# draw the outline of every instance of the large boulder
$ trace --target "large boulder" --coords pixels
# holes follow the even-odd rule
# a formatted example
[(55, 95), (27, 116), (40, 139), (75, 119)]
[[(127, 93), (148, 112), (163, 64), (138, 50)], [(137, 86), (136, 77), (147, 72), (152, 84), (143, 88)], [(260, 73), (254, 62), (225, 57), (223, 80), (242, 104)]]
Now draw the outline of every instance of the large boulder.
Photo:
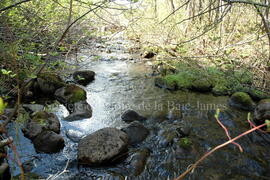
[(74, 72), (73, 77), (73, 78), (75, 81), (77, 83), (81, 85), (85, 86), (87, 85), (95, 79), (95, 72), (89, 70), (85, 70), (83, 71), (78, 71)]
[(253, 111), (255, 107), (255, 104), (251, 98), (247, 93), (243, 92), (238, 92), (234, 93), (230, 98), (229, 100), (229, 104), (232, 108), (233, 107), (243, 110), (248, 111)]
[(128, 138), (127, 134), (122, 131), (115, 128), (103, 128), (81, 139), (78, 145), (78, 156), (77, 156), (79, 165), (80, 164), (90, 166), (97, 166), (114, 162), (117, 158), (122, 156), (122, 154), (126, 152), (128, 148)]
[(265, 99), (260, 101), (255, 109), (254, 115), (254, 119), (257, 124), (262, 124), (266, 121), (264, 120), (270, 120), (270, 99)]
[(49, 73), (42, 73), (38, 75), (37, 79), (37, 83), (39, 88), (42, 92), (42, 93), (47, 94), (54, 94), (55, 91), (60, 88), (64, 86), (65, 84), (63, 80), (57, 74)]
[(145, 127), (144, 126), (144, 125), (137, 121), (135, 121), (133, 122), (126, 127), (122, 129), (121, 130), (127, 134), (129, 138), (129, 143), (132, 144), (136, 144), (142, 142), (149, 134), (149, 130)]
[(140, 115), (136, 112), (132, 110), (128, 110), (122, 114), (121, 119), (126, 122), (129, 123), (135, 121), (142, 121), (146, 120), (146, 118)]
[(55, 94), (54, 94), (57, 100), (61, 103), (65, 105), (69, 104), (73, 104), (77, 102), (86, 100), (87, 99), (87, 95), (86, 91), (82, 88), (74, 84), (69, 84), (61, 88), (56, 90)]
[(69, 121), (81, 120), (82, 119), (91, 118), (92, 116), (92, 109), (90, 105), (85, 101), (80, 101), (78, 102), (77, 102), (73, 104), (68, 105), (67, 108), (70, 113), (71, 111), (71, 114), (65, 118), (64, 119), (64, 120)]
[(22, 130), (25, 136), (26, 137), (33, 141), (34, 145), (35, 148), (37, 152), (52, 153), (59, 152), (64, 146), (64, 141), (63, 137), (59, 134), (60, 132), (60, 124), (59, 120), (56, 115), (52, 113), (48, 113), (44, 111), (39, 111), (34, 114), (25, 124)]

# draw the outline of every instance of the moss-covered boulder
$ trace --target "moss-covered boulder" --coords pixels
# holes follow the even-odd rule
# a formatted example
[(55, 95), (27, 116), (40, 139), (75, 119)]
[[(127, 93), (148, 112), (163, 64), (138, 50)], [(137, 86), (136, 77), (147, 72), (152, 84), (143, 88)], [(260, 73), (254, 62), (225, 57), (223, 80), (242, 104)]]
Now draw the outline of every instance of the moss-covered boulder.
[(81, 85), (85, 86), (87, 85), (95, 79), (95, 72), (89, 70), (85, 70), (83, 71), (78, 71), (74, 72), (73, 77), (73, 78), (75, 81), (77, 83)]
[(254, 115), (254, 119), (257, 124), (261, 124), (265, 122), (265, 120), (270, 120), (270, 99), (263, 99), (265, 100), (261, 100), (258, 104), (255, 109)]
[(212, 84), (211, 81), (205, 78), (201, 79), (200, 78), (196, 79), (194, 82), (193, 80), (192, 86), (192, 90), (199, 92), (211, 92), (212, 88)]
[(229, 104), (232, 108), (233, 107), (243, 110), (247, 111), (251, 111), (254, 110), (255, 106), (255, 104), (251, 98), (247, 93), (243, 92), (238, 92), (234, 93), (230, 98), (229, 100)]
[(176, 81), (172, 80), (165, 79), (161, 77), (157, 77), (156, 79), (155, 77), (155, 85), (158, 87), (170, 90), (174, 90), (173, 91), (178, 89), (177, 86), (177, 85)]
[(59, 120), (55, 114), (46, 112), (47, 111), (41, 111), (34, 113), (30, 119), (26, 121), (22, 130), (24, 134), (24, 136), (28, 138), (33, 141), (34, 146), (37, 152), (52, 153), (59, 152), (64, 146), (64, 140), (62, 136), (60, 134), (60, 124)]
[(57, 74), (51, 73), (40, 73), (37, 78), (37, 82), (38, 86), (42, 93), (47, 94), (54, 94), (55, 91), (60, 88), (64, 86), (65, 84), (65, 83)]
[(56, 89), (55, 96), (56, 98), (60, 103), (65, 104), (73, 104), (77, 102), (86, 100), (87, 99), (87, 95), (86, 91), (82, 88), (74, 84), (69, 84), (65, 86), (57, 90)]
[(46, 112), (47, 111), (41, 111), (37, 112), (33, 115), (32, 115), (31, 119), (27, 120), (25, 123), (23, 130), (24, 135), (30, 139), (33, 139), (39, 134), (43, 131), (46, 130), (54, 131), (56, 133), (60, 133), (60, 122), (58, 118), (55, 114)]

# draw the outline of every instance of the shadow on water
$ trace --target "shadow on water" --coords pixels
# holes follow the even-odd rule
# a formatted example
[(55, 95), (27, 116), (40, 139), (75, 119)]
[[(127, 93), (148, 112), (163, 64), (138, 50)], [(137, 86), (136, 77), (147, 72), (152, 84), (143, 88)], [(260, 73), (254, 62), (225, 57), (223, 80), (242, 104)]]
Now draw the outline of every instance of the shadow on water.
[[(83, 69), (89, 69), (96, 72), (96, 80), (86, 87), (88, 95), (87, 100), (93, 109), (93, 118), (79, 121), (67, 122), (62, 120), (68, 113), (62, 104), (53, 109), (61, 120), (61, 132), (65, 139), (65, 149), (59, 153), (53, 154), (37, 154), (30, 141), (23, 136), (19, 128), (9, 125), (14, 130), (10, 133), (16, 138), (17, 148), (23, 162), (29, 165), (32, 172), (46, 178), (57, 173), (62, 172), (68, 161), (67, 172), (55, 179), (125, 179), (125, 175), (130, 179), (171, 179), (177, 176), (202, 155), (215, 146), (226, 141), (225, 133), (215, 120), (214, 115), (217, 108), (221, 109), (220, 119), (225, 126), (229, 128), (232, 138), (249, 128), (246, 119), (248, 113), (230, 109), (227, 104), (228, 97), (215, 97), (210, 94), (201, 94), (181, 91), (173, 92), (155, 87), (151, 69), (145, 62), (133, 60), (125, 49), (125, 41), (117, 40), (105, 44), (102, 48), (113, 46), (113, 54), (105, 53), (100, 53), (100, 60), (93, 61), (93, 56), (89, 56), (88, 49), (83, 50), (79, 56), (85, 58), (81, 63)], [(147, 148), (151, 151), (144, 170), (138, 177), (133, 177), (128, 159), (111, 167), (90, 168), (78, 167), (76, 162), (77, 146), (76, 140), (99, 129), (106, 127), (121, 128), (127, 126), (120, 118), (122, 113), (130, 108), (148, 118), (143, 124), (152, 132), (143, 143), (131, 148), (130, 153), (136, 149)], [(201, 164), (187, 179), (201, 180), (218, 179), (269, 179), (270, 160), (269, 145), (259, 134), (255, 133), (242, 138), (238, 142), (243, 146), (244, 152), (240, 153), (236, 146), (230, 145), (212, 155)], [(193, 143), (190, 147), (184, 148), (178, 144), (181, 138), (176, 132), (182, 127), (190, 128), (189, 140)], [(11, 165), (14, 175), (18, 174), (19, 170), (10, 158)], [(113, 60), (112, 56), (119, 57)]]

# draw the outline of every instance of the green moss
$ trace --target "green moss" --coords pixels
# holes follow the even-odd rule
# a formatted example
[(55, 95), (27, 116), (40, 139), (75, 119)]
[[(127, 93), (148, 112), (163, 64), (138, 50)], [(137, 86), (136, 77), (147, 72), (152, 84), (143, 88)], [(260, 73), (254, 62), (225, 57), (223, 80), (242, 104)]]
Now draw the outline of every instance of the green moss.
[(74, 103), (85, 100), (87, 99), (87, 95), (85, 90), (78, 86), (71, 84), (69, 85), (67, 85), (65, 90), (65, 94), (63, 95), (68, 96), (70, 96), (69, 100), (68, 98), (68, 103)]
[(248, 91), (249, 94), (252, 98), (253, 99), (257, 101), (262, 100), (260, 99), (265, 99), (269, 97), (270, 96), (265, 93), (259, 90), (255, 90), (253, 89)]
[(40, 112), (36, 112), (33, 117), (32, 119), (33, 121), (38, 123), (39, 124), (43, 126), (46, 126), (47, 124), (47, 119), (49, 116), (49, 114), (45, 111), (38, 111)]
[(254, 104), (251, 98), (247, 93), (243, 92), (237, 92), (235, 93), (231, 96), (231, 98), (232, 100), (238, 103), (245, 105), (252, 105)]
[(259, 100), (267, 97), (262, 92), (254, 90), (252, 91), (248, 88), (253, 82), (253, 75), (250, 71), (246, 70), (240, 70), (230, 69), (222, 71), (216, 67), (208, 67), (204, 69), (200, 68), (193, 64), (192, 66), (186, 63), (174, 63), (173, 66), (177, 68), (176, 74), (171, 74), (163, 76), (163, 83), (165, 87), (168, 87), (168, 89), (176, 90), (179, 89), (184, 90), (186, 89), (195, 91), (204, 92), (212, 91), (213, 94), (218, 95), (230, 95), (234, 93), (239, 91), (249, 93), (254, 100)]
[(183, 138), (182, 137), (178, 143), (179, 146), (183, 148), (187, 148), (186, 149), (191, 147), (192, 143), (190, 139), (186, 137)]
[(259, 102), (261, 103), (270, 103), (270, 99), (264, 99)]

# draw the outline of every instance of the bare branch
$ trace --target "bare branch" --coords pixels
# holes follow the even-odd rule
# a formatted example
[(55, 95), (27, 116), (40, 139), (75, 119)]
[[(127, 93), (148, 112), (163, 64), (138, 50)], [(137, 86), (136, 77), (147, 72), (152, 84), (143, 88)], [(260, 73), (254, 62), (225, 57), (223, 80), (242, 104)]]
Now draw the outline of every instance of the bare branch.
[(261, 3), (251, 1), (239, 0), (221, 0), (228, 3), (240, 3), (252, 5), (263, 7), (268, 7), (269, 5)]
[(1, 13), (7, 10), (17, 6), (24, 3), (31, 1), (32, 0), (24, 0), (20, 2), (14, 4), (1, 9), (0, 8), (0, 13)]

